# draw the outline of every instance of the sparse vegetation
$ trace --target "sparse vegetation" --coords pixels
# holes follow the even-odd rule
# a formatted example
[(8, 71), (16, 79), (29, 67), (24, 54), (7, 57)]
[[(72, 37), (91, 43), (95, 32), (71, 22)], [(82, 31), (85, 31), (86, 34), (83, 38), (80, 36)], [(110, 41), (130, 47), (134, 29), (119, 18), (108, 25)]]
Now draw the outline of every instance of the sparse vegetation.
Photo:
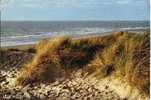
[(138, 88), (143, 92), (147, 94), (149, 93), (149, 48), (150, 50), (149, 43), (149, 33), (139, 34), (124, 32), (119, 32), (117, 33), (105, 36), (100, 36), (88, 38), (74, 39), (73, 39), (69, 37), (61, 37), (49, 40), (44, 40), (40, 42), (37, 46), (36, 50), (36, 54), (31, 62), (25, 65), (24, 66), (20, 71), (20, 76), (18, 77), (17, 84), (22, 85), (35, 82), (44, 82), (53, 81), (57, 78), (70, 76), (70, 72), (77, 69), (81, 68), (85, 71), (86, 71), (90, 74), (95, 73), (95, 76), (103, 78), (104, 77), (106, 77), (110, 75), (114, 75), (118, 78), (121, 78), (127, 80), (132, 86), (136, 86)]
[(90, 68), (91, 66), (91, 69), (95, 67), (97, 72), (96, 71), (96, 76), (99, 77), (104, 77), (110, 75), (112, 72), (115, 76), (116, 74), (116, 77), (124, 79), (132, 85), (137, 87), (142, 91), (148, 94), (149, 94), (149, 54), (149, 34), (146, 33), (142, 34), (138, 34), (123, 32), (125, 33), (119, 36), (118, 35), (116, 42), (115, 42), (108, 47), (103, 50), (104, 51), (97, 55), (96, 54), (96, 59), (93, 60), (89, 65)]

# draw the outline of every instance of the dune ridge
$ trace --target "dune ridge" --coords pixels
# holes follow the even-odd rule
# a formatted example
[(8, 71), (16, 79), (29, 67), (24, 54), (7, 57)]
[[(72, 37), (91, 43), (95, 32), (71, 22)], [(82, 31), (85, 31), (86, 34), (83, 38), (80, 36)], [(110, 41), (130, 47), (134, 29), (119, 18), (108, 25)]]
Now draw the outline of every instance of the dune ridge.
[[(60, 80), (65, 81), (70, 80), (69, 82), (73, 83), (78, 84), (76, 88), (80, 87), (80, 84), (83, 84), (81, 88), (85, 85), (79, 80), (83, 80), (83, 82), (92, 81), (94, 82), (94, 86), (100, 91), (105, 91), (109, 89), (114, 96), (117, 96), (114, 98), (113, 96), (112, 100), (118, 100), (116, 99), (123, 100), (121, 99), (128, 100), (138, 100), (136, 99), (144, 100), (148, 100), (149, 96), (149, 90), (150, 86), (149, 79), (149, 54), (150, 50), (149, 41), (149, 32), (140, 33), (120, 32), (115, 32), (115, 33), (102, 36), (90, 37), (84, 38), (80, 38), (76, 39), (66, 36), (57, 37), (52, 39), (46, 39), (41, 41), (36, 45), (35, 49), (28, 49), (26, 52), (33, 54), (32, 58), (25, 63), (21, 65), (22, 67), (17, 71), (17, 75), (15, 78), (15, 86), (22, 86), (44, 84), (52, 84)], [(79, 75), (75, 76), (76, 73), (79, 73), (79, 70), (81, 70)], [(108, 92), (105, 92), (104, 96), (107, 96)], [(80, 81), (76, 81), (77, 77), (81, 77), (77, 79)], [(72, 85), (68, 87), (72, 88)], [(101, 98), (100, 94), (98, 98)], [(59, 82), (61, 86), (61, 84), (63, 83)], [(98, 100), (97, 98), (93, 100)], [(69, 83), (65, 83), (66, 85)], [(102, 100), (106, 100), (105, 98)]]
[[(52, 40), (44, 40), (37, 45), (37, 54), (34, 58), (32, 62), (28, 64), (22, 69), (21, 73), (23, 73), (20, 78), (26, 77), (25, 81), (27, 80), (33, 80), (31, 78), (36, 81), (37, 80), (46, 80), (42, 77), (46, 78), (61, 77), (65, 75), (60, 75), (58, 74), (62, 74), (61, 70), (65, 71), (64, 74), (71, 74), (66, 72), (69, 69), (73, 70), (74, 69), (82, 68), (89, 73), (96, 73), (96, 76), (100, 77), (100, 76), (104, 77), (109, 75), (113, 73), (114, 72), (117, 77), (122, 77), (124, 76), (129, 82), (134, 84), (144, 91), (146, 93), (148, 92), (149, 78), (148, 79), (149, 71), (149, 36), (146, 32), (146, 34), (137, 34), (124, 32), (120, 32), (118, 33), (102, 37), (98, 37), (82, 39), (73, 40), (67, 37), (64, 37), (56, 38)], [(40, 79), (36, 79), (35, 80), (34, 75), (39, 78)], [(22, 80), (20, 79), (19, 83), (22, 84)], [(49, 74), (55, 74), (53, 77)], [(35, 75), (35, 74), (39, 74), (40, 75)], [(31, 74), (29, 73), (31, 70)], [(28, 75), (28, 77), (25, 76)], [(140, 81), (142, 82), (137, 82)]]

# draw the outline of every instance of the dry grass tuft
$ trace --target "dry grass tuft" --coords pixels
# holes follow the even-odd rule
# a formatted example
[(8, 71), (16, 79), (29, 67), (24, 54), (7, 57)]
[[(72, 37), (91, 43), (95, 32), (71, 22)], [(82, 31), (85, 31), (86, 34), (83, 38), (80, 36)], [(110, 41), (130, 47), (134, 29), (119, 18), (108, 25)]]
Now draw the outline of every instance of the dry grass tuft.
[(46, 80), (53, 81), (57, 78), (61, 76), (62, 76), (63, 72), (61, 69), (60, 60), (58, 54), (57, 56), (58, 48), (61, 46), (65, 44), (68, 39), (63, 37), (59, 37), (61, 38), (55, 38), (52, 40), (45, 40), (40, 42), (37, 46), (37, 53), (31, 62), (27, 64), (22, 68), (20, 72), (20, 76), (18, 77), (17, 84), (22, 85), (28, 84), (29, 83), (45, 81)]
[(121, 33), (120, 35), (118, 34), (116, 42), (113, 43), (108, 47), (103, 50), (103, 52), (99, 52), (97, 56), (96, 54), (96, 59), (95, 59), (89, 64), (88, 68), (91, 69), (89, 68), (93, 69), (96, 74), (97, 77), (104, 77), (115, 74), (114, 75), (120, 78), (125, 79), (133, 86), (134, 86), (138, 87), (141, 91), (147, 94), (149, 94), (149, 52), (150, 47), (149, 46), (149, 34), (143, 33), (145, 34), (137, 34), (124, 32), (121, 36)]
[(87, 71), (89, 74), (96, 73), (95, 76), (100, 77), (106, 77), (110, 75), (114, 75), (119, 78), (121, 78), (127, 80), (132, 86), (136, 86), (138, 88), (144, 93), (148, 94), (149, 92), (149, 48), (150, 50), (149, 43), (149, 33), (139, 34), (124, 32), (117, 32), (117, 33), (105, 36), (100, 36), (88, 38), (74, 39), (67, 37), (61, 37), (48, 40), (44, 40), (39, 43), (36, 48), (36, 54), (32, 61), (24, 66), (20, 72), (21, 73), (19, 77), (18, 78), (17, 84), (22, 85), (30, 83), (39, 82), (44, 82), (53, 81), (57, 78), (69, 76), (70, 72), (73, 70), (81, 68), (85, 71)]
[(20, 71), (20, 74), (17, 80), (17, 84), (20, 85), (24, 85), (29, 83), (42, 82), (49, 81), (53, 81), (58, 78), (61, 77), (70, 76), (69, 74), (70, 71), (76, 69), (81, 68), (94, 58), (94, 55), (95, 57), (97, 51), (104, 48), (104, 45), (100, 43), (99, 45), (99, 38), (94, 38), (97, 40), (91, 39), (83, 39), (71, 40), (71, 38), (65, 37), (58, 37), (58, 38), (43, 40), (40, 42), (39, 43), (36, 48), (37, 54), (36, 54), (31, 62), (25, 65), (24, 66)]

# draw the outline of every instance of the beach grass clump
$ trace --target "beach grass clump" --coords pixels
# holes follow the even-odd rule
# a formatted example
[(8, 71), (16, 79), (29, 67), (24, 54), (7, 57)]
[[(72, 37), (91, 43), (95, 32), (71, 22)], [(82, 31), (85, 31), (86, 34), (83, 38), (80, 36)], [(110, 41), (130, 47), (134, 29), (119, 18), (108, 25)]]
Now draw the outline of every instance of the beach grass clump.
[(148, 94), (149, 92), (149, 48), (150, 50), (149, 43), (149, 33), (139, 33), (121, 32), (117, 32), (117, 33), (104, 36), (89, 37), (85, 38), (73, 39), (69, 37), (62, 37), (51, 39), (47, 39), (40, 42), (38, 44), (36, 48), (36, 53), (32, 61), (24, 65), (22, 69), (20, 70), (20, 74), (17, 80), (17, 84), (22, 85), (39, 82), (48, 82), (56, 80), (57, 78), (64, 77), (69, 77), (72, 72), (72, 71), (80, 68), (89, 73), (90, 74), (95, 74), (96, 77), (100, 77), (103, 78), (112, 75), (125, 80), (130, 84), (133, 86), (137, 87), (139, 89), (144, 93)]
[(149, 47), (149, 35), (148, 33), (140, 34), (129, 33), (125, 32), (125, 33), (117, 37), (117, 38), (116, 42), (115, 42), (108, 47), (103, 50), (104, 51), (97, 54), (99, 55), (96, 55), (96, 59), (95, 59), (90, 63), (88, 67), (92, 69), (95, 68), (97, 78), (98, 77), (104, 77), (115, 74), (116, 77), (124, 79), (128, 82), (133, 86), (135, 86), (145, 93), (149, 94)]
[(58, 50), (58, 48), (64, 44), (68, 39), (63, 37), (59, 38), (55, 38), (52, 40), (44, 40), (39, 43), (36, 48), (37, 48), (37, 52), (32, 61), (27, 64), (25, 64), (23, 68), (20, 70), (20, 74), (17, 80), (17, 84), (19, 85), (23, 85), (31, 83), (40, 82), (47, 80), (53, 81), (58, 77), (60, 77), (63, 73), (63, 71), (61, 69), (60, 60), (57, 54)]
[(18, 78), (17, 79), (17, 84), (22, 85), (29, 84), (27, 83), (32, 83), (48, 81), (53, 81), (58, 78), (66, 76), (70, 76), (68, 75), (70, 71), (76, 69), (81, 68), (92, 60), (95, 55), (99, 50), (104, 48), (104, 45), (100, 43), (98, 39), (95, 40), (91, 39), (82, 39), (72, 40), (71, 38), (67, 37), (56, 37), (58, 38), (51, 39), (47, 39), (40, 41), (36, 47), (36, 53), (32, 61), (24, 65), (22, 69), (20, 70), (20, 74)]

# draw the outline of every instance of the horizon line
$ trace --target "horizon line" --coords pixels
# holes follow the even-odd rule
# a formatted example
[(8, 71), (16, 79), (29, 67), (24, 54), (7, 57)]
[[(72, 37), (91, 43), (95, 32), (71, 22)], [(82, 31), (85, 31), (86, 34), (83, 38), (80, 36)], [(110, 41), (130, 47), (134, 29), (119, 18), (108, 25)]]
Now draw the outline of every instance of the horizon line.
[(47, 22), (52, 21), (50, 22), (55, 21), (78, 21), (76, 22), (81, 21), (146, 21), (150, 22), (150, 20), (0, 20), (0, 22), (9, 21), (13, 21), (11, 22), (15, 21), (22, 22), (28, 21), (26, 22), (31, 21), (36, 22), (41, 21), (39, 22), (44, 21), (49, 21)]

